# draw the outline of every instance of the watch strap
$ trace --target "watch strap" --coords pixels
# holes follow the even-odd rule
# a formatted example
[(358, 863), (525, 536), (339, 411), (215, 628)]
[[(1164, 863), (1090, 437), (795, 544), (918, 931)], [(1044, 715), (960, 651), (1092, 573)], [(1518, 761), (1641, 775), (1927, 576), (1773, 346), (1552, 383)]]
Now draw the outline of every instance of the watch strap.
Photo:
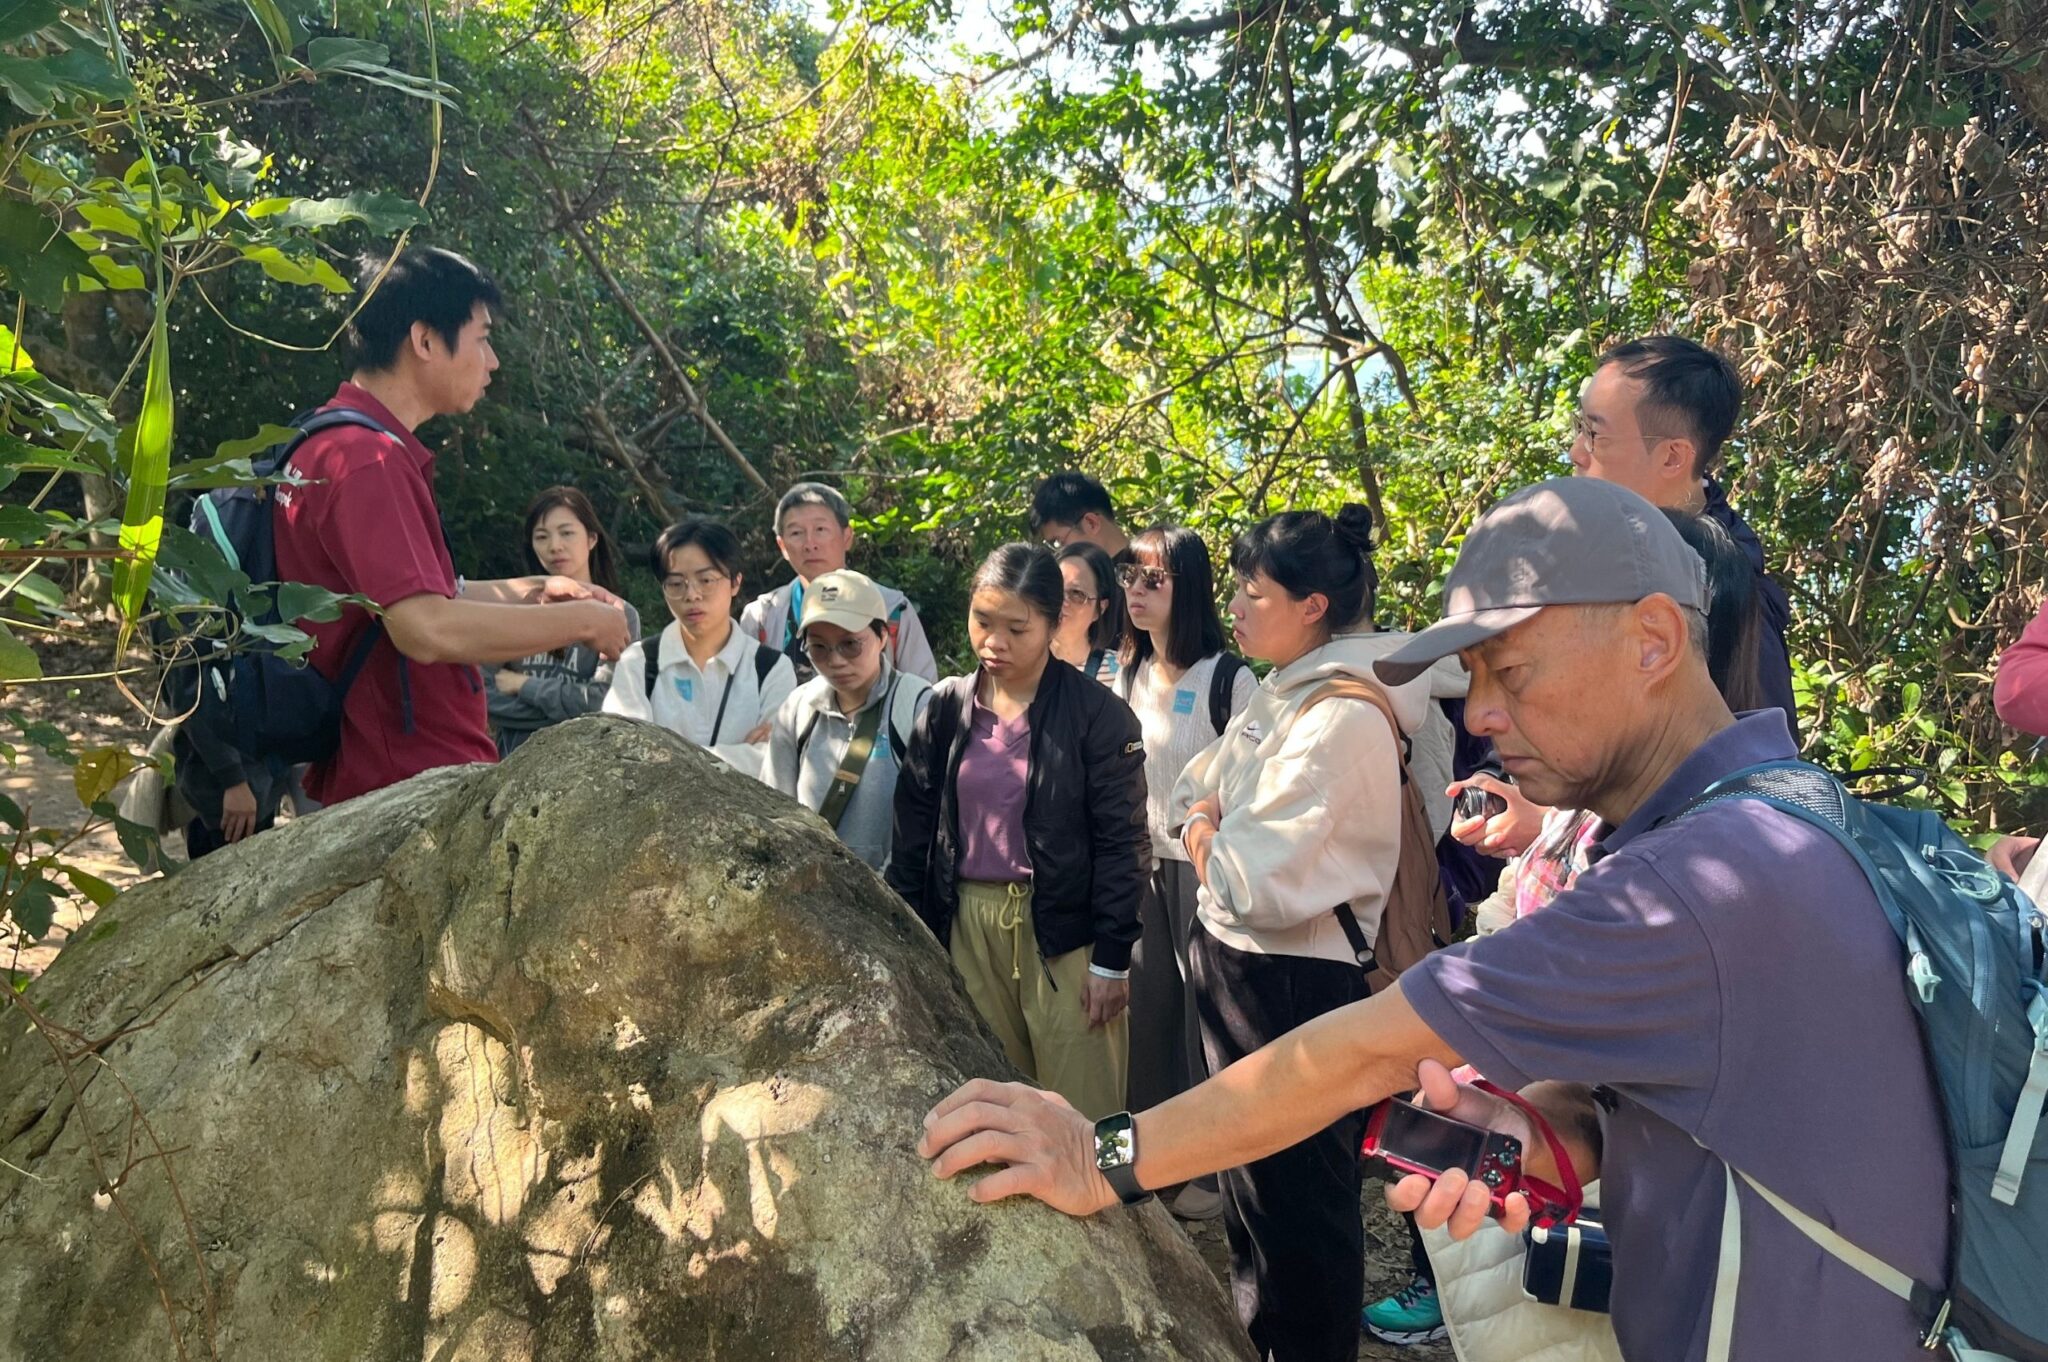
[(1094, 1129), (1096, 1165), (1124, 1205), (1135, 1205), (1149, 1199), (1153, 1194), (1139, 1185), (1135, 1171), (1136, 1146), (1134, 1121), (1129, 1112), (1120, 1112), (1096, 1121)]

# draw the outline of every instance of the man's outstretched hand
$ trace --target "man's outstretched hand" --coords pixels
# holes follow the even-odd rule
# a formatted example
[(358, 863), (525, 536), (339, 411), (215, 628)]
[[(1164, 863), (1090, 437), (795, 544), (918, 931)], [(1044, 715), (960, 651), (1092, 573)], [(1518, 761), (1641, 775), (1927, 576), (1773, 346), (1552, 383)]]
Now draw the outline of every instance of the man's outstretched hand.
[(1118, 1203), (1119, 1198), (1095, 1165), (1093, 1123), (1056, 1094), (1022, 1084), (976, 1079), (957, 1089), (926, 1115), (917, 1153), (932, 1161), (934, 1174), (947, 1180), (984, 1164), (1000, 1166), (968, 1188), (975, 1202), (988, 1203), (1019, 1195), (1029, 1195), (1069, 1215), (1087, 1215)]
[[(1412, 1212), (1422, 1228), (1446, 1228), (1454, 1240), (1467, 1239), (1487, 1223), (1490, 1204), (1489, 1188), (1473, 1180), (1462, 1169), (1451, 1169), (1432, 1180), (1413, 1173), (1386, 1187), (1386, 1203), (1397, 1212)], [(1511, 1135), (1522, 1143), (1525, 1169), (1533, 1153), (1549, 1161), (1526, 1116), (1514, 1105), (1456, 1081), (1445, 1066), (1431, 1059), (1418, 1064), (1419, 1105), (1462, 1122)], [(1531, 1222), (1529, 1199), (1519, 1192), (1505, 1197), (1505, 1212), (1498, 1223), (1507, 1233), (1518, 1234)]]

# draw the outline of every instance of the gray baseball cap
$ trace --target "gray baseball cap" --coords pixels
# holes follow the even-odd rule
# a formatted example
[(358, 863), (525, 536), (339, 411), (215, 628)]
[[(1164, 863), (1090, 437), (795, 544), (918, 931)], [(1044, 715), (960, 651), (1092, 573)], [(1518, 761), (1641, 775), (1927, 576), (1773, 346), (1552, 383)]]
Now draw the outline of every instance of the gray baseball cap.
[(1632, 603), (1661, 592), (1683, 606), (1705, 612), (1708, 600), (1705, 565), (1664, 512), (1638, 494), (1614, 483), (1581, 476), (1557, 478), (1516, 491), (1490, 508), (1469, 531), (1445, 586), (1443, 618), (1374, 664), (1379, 679), (1393, 686), (1412, 680), (1439, 659), (1490, 639), (1553, 605)]

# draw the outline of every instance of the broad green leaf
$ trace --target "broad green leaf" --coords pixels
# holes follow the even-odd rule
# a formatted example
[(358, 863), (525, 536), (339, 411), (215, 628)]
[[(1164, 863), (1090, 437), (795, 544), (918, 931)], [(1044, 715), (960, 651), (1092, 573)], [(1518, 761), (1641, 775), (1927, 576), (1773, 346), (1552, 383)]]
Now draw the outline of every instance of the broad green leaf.
[(0, 682), (35, 680), (43, 676), (41, 660), (37, 653), (13, 634), (4, 623), (0, 623)]
[(6, 910), (23, 936), (31, 940), (38, 940), (49, 931), (55, 912), (55, 886), (40, 875), (20, 885), (7, 903)]
[(142, 234), (142, 223), (137, 217), (114, 204), (102, 201), (87, 201), (76, 205), (77, 214), (96, 230), (122, 236), (139, 241)]
[(346, 598), (324, 588), (306, 583), (287, 582), (277, 585), (275, 598), (279, 618), (288, 623), (305, 620), (328, 622), (339, 618)]
[(87, 808), (107, 798), (118, 784), (137, 768), (137, 761), (134, 755), (124, 749), (112, 747), (98, 747), (81, 751), (73, 771), (74, 786), (80, 803)]
[(274, 58), (287, 58), (295, 46), (287, 19), (275, 0), (244, 0), (246, 6), (259, 25)]
[(40, 59), (43, 70), (64, 92), (102, 103), (111, 103), (127, 99), (135, 93), (134, 87), (104, 54), (82, 46), (73, 46), (69, 50)]
[(51, 521), (47, 516), (21, 505), (5, 504), (0, 506), (0, 542), (23, 544), (40, 542), (51, 530)]
[(62, 7), (54, 0), (0, 0), (0, 43), (11, 43), (58, 22), (62, 16)]
[(12, 798), (4, 794), (0, 794), (0, 821), (17, 830), (24, 828), (27, 822), (25, 813)]
[(258, 265), (267, 276), (279, 282), (296, 285), (316, 285), (337, 293), (351, 292), (351, 286), (325, 260), (318, 257), (298, 258), (288, 255), (276, 246), (242, 247), (244, 258)]
[(88, 269), (86, 253), (57, 229), (57, 223), (29, 202), (0, 197), (0, 272), (8, 285), (21, 293), (32, 306), (52, 311), (61, 308), (67, 281)]
[(104, 908), (110, 905), (118, 895), (118, 891), (112, 884), (73, 865), (59, 864), (58, 869), (71, 883), (75, 890), (99, 908)]
[(215, 449), (215, 460), (245, 459), (296, 437), (299, 433), (294, 427), (265, 423), (251, 436), (220, 442)]
[(15, 595), (24, 598), (48, 613), (63, 613), (65, 605), (64, 591), (54, 582), (38, 573), (32, 572), (12, 580)]
[(115, 561), (114, 597), (129, 626), (141, 615), (162, 535), (169, 462), (174, 427), (175, 401), (171, 385), (170, 347), (164, 308), (159, 307), (154, 319), (142, 405), (134, 429), (133, 453), (128, 471), (129, 483), (119, 542), (123, 555)]
[(10, 100), (23, 111), (35, 115), (43, 115), (51, 112), (65, 92), (46, 70), (43, 62), (38, 59), (0, 54), (0, 87), (4, 87)]
[(136, 867), (146, 872), (163, 871), (167, 873), (174, 867), (162, 859), (160, 836), (154, 829), (114, 814), (112, 818), (117, 838), (124, 852)]
[(0, 324), (0, 373), (26, 376), (35, 374), (34, 361), (26, 349), (19, 341), (10, 327)]
[(118, 290), (140, 290), (149, 287), (140, 267), (116, 262), (111, 255), (99, 254), (91, 257), (88, 262), (107, 288)]
[[(362, 192), (334, 198), (286, 200), (287, 207), (275, 212), (281, 226), (316, 230), (348, 222), (363, 222), (379, 235), (390, 235), (426, 221), (426, 214), (419, 204), (401, 195), (371, 192)], [(259, 216), (257, 209), (263, 205), (252, 205), (248, 211), (252, 217)], [(280, 202), (266, 199), (265, 204)]]

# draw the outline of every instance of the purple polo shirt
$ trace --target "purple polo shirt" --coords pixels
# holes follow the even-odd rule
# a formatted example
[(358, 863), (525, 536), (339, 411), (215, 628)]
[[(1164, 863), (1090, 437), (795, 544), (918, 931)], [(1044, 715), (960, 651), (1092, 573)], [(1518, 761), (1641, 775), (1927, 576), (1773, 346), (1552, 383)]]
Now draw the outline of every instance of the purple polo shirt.
[(976, 698), (972, 703), (969, 732), (956, 773), (959, 843), (957, 874), (959, 879), (1003, 883), (1029, 881), (1032, 872), (1023, 824), (1028, 785), (1031, 737), (1028, 711), (1002, 721)]
[[(1752, 763), (1795, 755), (1780, 711), (1749, 714), (1699, 747), (1643, 806), (1601, 842), (1595, 863), (1545, 909), (1495, 934), (1439, 951), (1400, 977), (1403, 993), (1433, 1031), (1489, 1078), (1513, 1088), (1546, 1079), (1610, 1085), (1619, 1103), (1606, 1120), (1601, 1201), (1614, 1252), (1613, 1324), (1629, 1362), (1695, 1362), (1705, 1356), (1722, 1218), (1725, 1176), (1715, 1153), (1850, 1240), (1930, 1285), (1946, 1279), (1947, 1161), (1941, 1116), (1906, 990), (1903, 950), (1855, 863), (1827, 835), (1757, 801), (1727, 801), (1657, 827), (1712, 782)], [(1746, 1187), (1741, 1190), (1742, 1260), (1732, 1355), (1743, 1362), (1926, 1362), (1907, 1306), (1822, 1252)]]

